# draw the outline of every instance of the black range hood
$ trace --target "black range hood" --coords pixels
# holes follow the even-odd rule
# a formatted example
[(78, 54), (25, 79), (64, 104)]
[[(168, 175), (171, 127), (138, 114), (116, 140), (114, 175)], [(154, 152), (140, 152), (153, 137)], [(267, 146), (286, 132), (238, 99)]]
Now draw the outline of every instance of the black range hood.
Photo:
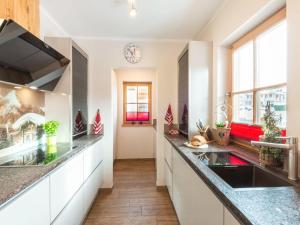
[(49, 91), (53, 91), (64, 71), (66, 67), (71, 61), (65, 57), (18, 24), (12, 20), (0, 20), (0, 81), (13, 84), (37, 88), (41, 90)]

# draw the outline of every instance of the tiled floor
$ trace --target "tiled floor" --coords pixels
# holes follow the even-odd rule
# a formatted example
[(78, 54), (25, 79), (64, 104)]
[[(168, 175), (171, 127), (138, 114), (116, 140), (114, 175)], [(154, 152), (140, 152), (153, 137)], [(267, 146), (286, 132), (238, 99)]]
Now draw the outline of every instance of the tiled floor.
[(155, 164), (154, 160), (120, 160), (115, 162), (114, 171), (114, 189), (111, 191), (102, 191), (97, 198), (86, 220), (85, 225), (177, 225), (179, 224), (169, 196), (166, 190), (157, 190), (155, 183)]

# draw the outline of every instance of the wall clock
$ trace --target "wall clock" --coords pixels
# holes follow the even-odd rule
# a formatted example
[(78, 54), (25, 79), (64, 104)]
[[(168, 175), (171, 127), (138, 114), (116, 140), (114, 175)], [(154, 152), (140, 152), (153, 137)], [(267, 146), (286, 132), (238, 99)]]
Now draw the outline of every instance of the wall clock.
[(140, 62), (141, 60), (141, 52), (140, 48), (136, 45), (132, 43), (130, 43), (126, 45), (124, 49), (124, 56), (126, 60), (130, 63), (135, 64)]

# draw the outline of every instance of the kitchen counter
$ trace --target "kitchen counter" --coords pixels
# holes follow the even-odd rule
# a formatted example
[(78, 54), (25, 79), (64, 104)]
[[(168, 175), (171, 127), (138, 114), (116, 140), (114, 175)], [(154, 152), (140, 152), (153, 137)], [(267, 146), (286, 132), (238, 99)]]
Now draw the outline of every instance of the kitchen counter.
[[(300, 225), (300, 189), (297, 185), (289, 187), (265, 188), (242, 188), (234, 189), (227, 184), (208, 167), (193, 155), (194, 150), (186, 147), (182, 144), (188, 140), (180, 135), (171, 136), (166, 134), (165, 136), (175, 149), (206, 184), (211, 190), (241, 224), (248, 225)], [(215, 145), (209, 145), (208, 149), (201, 149), (201, 151), (212, 151), (229, 150), (233, 151), (243, 158), (248, 159), (253, 163), (257, 163), (257, 158), (253, 155), (249, 155), (243, 151), (233, 147), (223, 147)]]
[[(50, 163), (45, 166), (33, 166), (11, 167), (0, 167), (0, 208), (9, 202), (29, 188), (41, 180), (48, 175), (57, 168), (59, 167), (79, 153), (86, 148), (101, 139), (104, 135), (87, 135), (73, 141), (73, 146), (59, 145), (59, 143), (57, 147), (57, 151), (65, 151), (66, 153), (56, 160)], [(71, 150), (66, 152), (66, 147)]]

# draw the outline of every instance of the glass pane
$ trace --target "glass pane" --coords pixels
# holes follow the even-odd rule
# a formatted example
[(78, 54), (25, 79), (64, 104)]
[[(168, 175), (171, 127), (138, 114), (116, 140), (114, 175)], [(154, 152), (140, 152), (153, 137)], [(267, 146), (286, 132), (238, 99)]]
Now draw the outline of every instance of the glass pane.
[(233, 111), (234, 122), (245, 123), (249, 124), (252, 123), (253, 123), (253, 93), (244, 93), (242, 94), (234, 95)]
[(137, 103), (137, 86), (127, 86), (127, 103)]
[(287, 91), (286, 86), (282, 88), (272, 89), (268, 90), (264, 90), (257, 93), (257, 123), (259, 124), (263, 124), (263, 116), (265, 112), (265, 107), (268, 101), (270, 102), (272, 110), (275, 111), (275, 114), (278, 120), (278, 126), (284, 128), (286, 127), (286, 97)]
[(148, 86), (139, 86), (138, 89), (138, 103), (148, 103)]
[(286, 22), (283, 22), (278, 25), (270, 30), (264, 33), (257, 38), (257, 87), (263, 87), (286, 82), (287, 78), (287, 53), (286, 32), (287, 34), (286, 26)]
[(253, 69), (254, 64), (253, 63), (253, 41), (250, 41), (250, 42), (242, 46), (236, 50), (235, 49), (233, 60), (233, 66), (234, 82), (233, 87), (234, 85), (234, 91), (240, 91), (249, 90), (253, 88), (253, 78), (254, 74)]
[(149, 112), (148, 105), (149, 104), (138, 104), (138, 112)]
[(137, 112), (137, 104), (127, 104), (127, 112)]

